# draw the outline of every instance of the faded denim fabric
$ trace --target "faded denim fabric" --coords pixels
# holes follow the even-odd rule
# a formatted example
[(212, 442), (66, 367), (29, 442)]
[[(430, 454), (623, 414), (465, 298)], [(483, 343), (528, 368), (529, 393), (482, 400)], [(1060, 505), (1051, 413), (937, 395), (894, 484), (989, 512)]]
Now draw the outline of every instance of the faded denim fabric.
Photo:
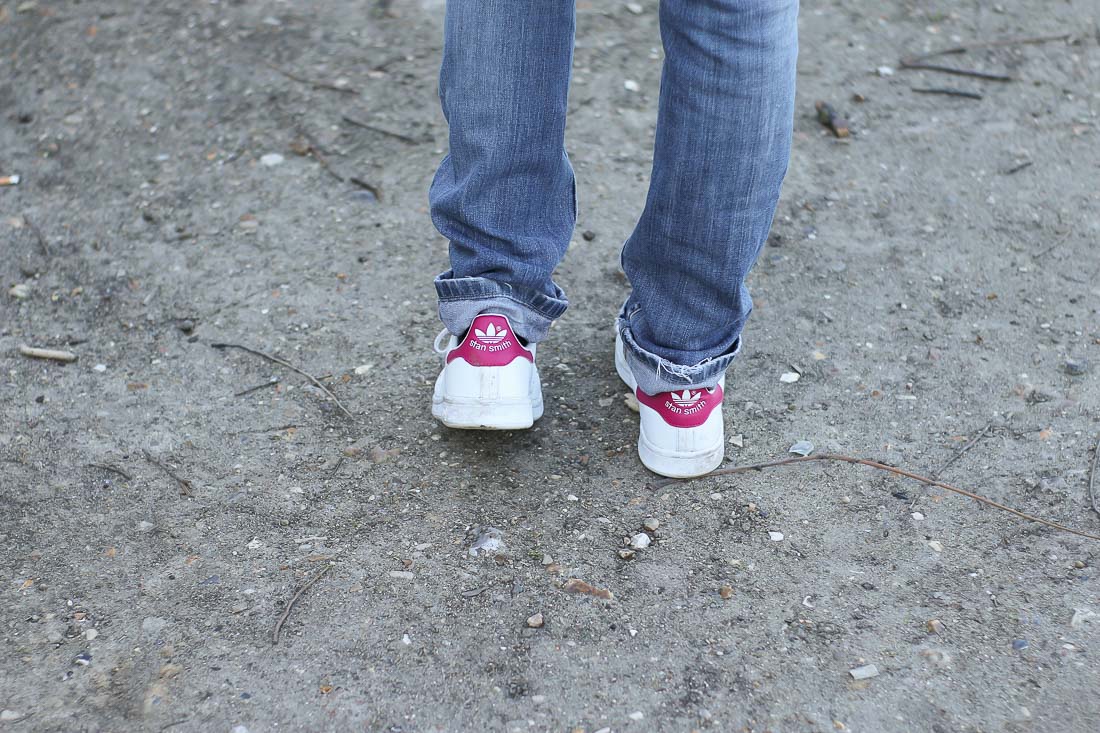
[[(633, 287), (617, 321), (633, 371), (644, 393), (714, 386), (736, 354), (752, 302), (744, 281), (766, 240), (788, 163), (792, 129), (797, 41), (798, 0), (661, 0), (660, 29), (665, 53), (651, 182), (644, 211), (622, 251), (621, 263)], [(577, 217), (575, 178), (563, 144), (575, 24), (574, 0), (448, 0), (439, 96), (450, 127), (450, 150), (438, 168), (429, 193), (433, 223), (450, 242), (451, 269), (435, 279), (444, 326), (461, 335), (478, 312), (493, 311), (509, 316), (518, 335), (537, 343), (569, 303), (551, 275), (568, 247)]]

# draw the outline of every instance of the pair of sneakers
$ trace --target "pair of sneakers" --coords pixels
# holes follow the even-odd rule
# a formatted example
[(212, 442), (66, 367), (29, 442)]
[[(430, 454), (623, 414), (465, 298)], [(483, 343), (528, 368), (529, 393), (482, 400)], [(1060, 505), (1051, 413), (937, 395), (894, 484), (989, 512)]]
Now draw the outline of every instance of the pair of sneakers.
[[(449, 428), (507, 430), (528, 428), (543, 415), (542, 391), (535, 359), (536, 345), (525, 344), (513, 334), (510, 322), (501, 314), (486, 313), (477, 316), (465, 336), (460, 339), (444, 330), (437, 339), (435, 349), (443, 358), (443, 368), (436, 382), (431, 414)], [(641, 461), (647, 468), (661, 475), (680, 478), (702, 475), (718, 467), (724, 456), (724, 426), (722, 413), (723, 385), (708, 389), (687, 389), (650, 395), (641, 391), (626, 359), (621, 336), (616, 332), (615, 363), (618, 374), (637, 399), (640, 418), (638, 448)]]

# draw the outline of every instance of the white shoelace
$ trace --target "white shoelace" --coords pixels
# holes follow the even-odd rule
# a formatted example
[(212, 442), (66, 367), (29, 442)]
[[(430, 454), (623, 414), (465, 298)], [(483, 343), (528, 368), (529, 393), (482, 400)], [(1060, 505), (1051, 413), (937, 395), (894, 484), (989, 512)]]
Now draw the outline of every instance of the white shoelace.
[(437, 336), (433, 344), (433, 349), (437, 354), (444, 355), (447, 351), (446, 346), (440, 345), (449, 342), (451, 334), (445, 327)]

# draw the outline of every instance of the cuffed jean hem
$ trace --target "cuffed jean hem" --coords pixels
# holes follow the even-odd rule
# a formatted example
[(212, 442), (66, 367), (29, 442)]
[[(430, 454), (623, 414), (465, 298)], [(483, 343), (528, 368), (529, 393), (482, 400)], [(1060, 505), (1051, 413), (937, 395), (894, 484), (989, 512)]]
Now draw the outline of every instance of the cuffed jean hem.
[(459, 336), (466, 332), (477, 315), (484, 312), (498, 313), (507, 317), (517, 335), (528, 342), (535, 343), (545, 340), (552, 322), (563, 314), (568, 305), (564, 292), (554, 284), (555, 296), (551, 297), (539, 291), (482, 277), (455, 277), (450, 270), (441, 274), (434, 280), (439, 300), (439, 316), (448, 331)]
[(676, 364), (642, 348), (635, 339), (630, 329), (630, 319), (623, 306), (616, 323), (616, 328), (622, 339), (627, 363), (642, 392), (651, 395), (670, 391), (686, 389), (712, 388), (719, 383), (732, 361), (740, 351), (742, 341), (740, 337), (730, 350), (718, 356), (690, 366)]

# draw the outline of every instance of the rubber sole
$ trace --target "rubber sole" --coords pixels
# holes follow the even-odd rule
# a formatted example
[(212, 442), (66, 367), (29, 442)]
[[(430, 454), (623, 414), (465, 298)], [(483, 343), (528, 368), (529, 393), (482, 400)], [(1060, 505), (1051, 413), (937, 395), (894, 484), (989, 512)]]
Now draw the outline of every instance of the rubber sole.
[(529, 428), (543, 415), (543, 405), (541, 400), (504, 403), (500, 402), (458, 401), (445, 398), (441, 400), (433, 400), (432, 415), (449, 428), (479, 430), (516, 430)]

